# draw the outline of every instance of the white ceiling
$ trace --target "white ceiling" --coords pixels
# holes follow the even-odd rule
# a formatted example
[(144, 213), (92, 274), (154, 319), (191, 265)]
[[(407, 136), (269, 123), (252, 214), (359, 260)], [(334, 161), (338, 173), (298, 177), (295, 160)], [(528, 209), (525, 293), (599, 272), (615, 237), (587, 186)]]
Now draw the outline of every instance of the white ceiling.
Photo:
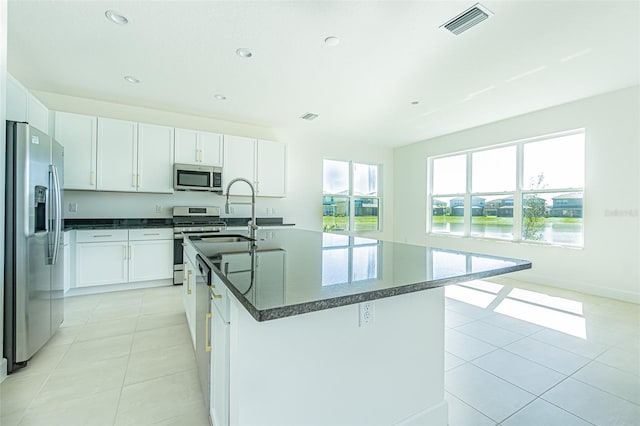
[[(255, 1), (21, 1), (9, 1), (8, 70), (28, 88), (276, 128), (276, 134), (292, 133), (308, 140), (398, 146), (639, 83), (640, 1), (481, 1), (495, 15), (457, 37), (438, 27), (476, 2), (472, 1)], [(120, 27), (104, 18), (107, 9), (115, 10), (129, 18), (129, 24)], [(250, 48), (254, 57), (245, 60), (234, 53), (238, 47)], [(341, 44), (332, 47), (323, 44), (327, 36), (338, 36)], [(320, 114), (314, 122), (299, 119), (306, 111)], [(123, 80), (124, 75), (133, 75), (142, 81), (135, 85)], [(226, 95), (226, 101), (215, 100), (214, 94)]]

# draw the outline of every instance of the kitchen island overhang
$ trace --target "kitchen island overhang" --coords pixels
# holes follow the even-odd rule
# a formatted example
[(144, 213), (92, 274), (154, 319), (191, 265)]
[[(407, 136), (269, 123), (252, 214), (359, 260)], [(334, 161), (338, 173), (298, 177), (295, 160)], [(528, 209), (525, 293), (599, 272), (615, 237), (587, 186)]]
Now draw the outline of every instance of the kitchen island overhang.
[[(243, 243), (222, 243), (199, 241), (191, 241), (199, 253), (204, 257), (227, 288), (246, 309), (256, 321), (267, 321), (332, 308), (442, 287), (448, 285), (496, 276), (532, 268), (531, 261), (430, 247), (389, 242), (380, 240), (336, 234), (292, 229), (258, 231), (255, 245)], [(271, 286), (270, 290), (283, 291), (284, 298), (277, 304), (271, 296), (268, 301), (260, 300), (260, 293), (255, 291), (247, 293), (246, 288), (258, 284), (246, 282), (247, 276), (228, 274), (224, 272), (225, 257), (245, 257), (243, 264), (247, 270), (253, 267), (254, 275), (262, 269), (251, 262), (263, 252), (283, 250), (289, 259), (282, 282), (276, 282), (281, 277), (262, 277), (261, 286)], [(350, 277), (342, 284), (325, 279), (326, 270), (332, 267), (353, 269), (358, 260), (354, 253), (359, 249), (376, 248), (374, 252), (368, 249), (366, 261), (369, 272), (364, 279), (356, 280)], [(345, 255), (344, 262), (336, 261), (336, 255), (328, 259), (326, 254), (341, 252)], [(295, 287), (313, 288), (305, 294), (294, 291), (287, 293), (287, 289)], [(396, 269), (411, 270), (410, 277), (395, 273)], [(373, 259), (376, 266), (373, 271), (370, 265)]]
[[(220, 312), (212, 308), (213, 319), (207, 339), (212, 342), (210, 411), (213, 425), (448, 425), (448, 405), (444, 397), (444, 287), (448, 285), (531, 268), (529, 261), (386, 242), (358, 237), (288, 229), (257, 232), (257, 244), (187, 241), (210, 266), (215, 287), (210, 292), (228, 313), (224, 321), (220, 321)], [(362, 322), (361, 302), (372, 302), (370, 321)]]

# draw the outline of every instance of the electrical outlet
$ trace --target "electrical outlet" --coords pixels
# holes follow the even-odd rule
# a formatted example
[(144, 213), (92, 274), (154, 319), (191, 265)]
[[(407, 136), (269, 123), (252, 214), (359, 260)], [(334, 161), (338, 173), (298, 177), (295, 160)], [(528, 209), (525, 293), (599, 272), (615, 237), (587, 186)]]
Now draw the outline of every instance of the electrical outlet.
[(155, 212), (157, 213), (161, 213), (162, 211), (162, 206), (160, 205), (155, 205)]
[(76, 204), (78, 203), (69, 203), (69, 212), (77, 212), (78, 205)]
[(373, 323), (375, 318), (375, 307), (373, 301), (369, 301), (367, 302), (363, 302), (359, 304), (359, 326), (364, 327), (369, 325)]

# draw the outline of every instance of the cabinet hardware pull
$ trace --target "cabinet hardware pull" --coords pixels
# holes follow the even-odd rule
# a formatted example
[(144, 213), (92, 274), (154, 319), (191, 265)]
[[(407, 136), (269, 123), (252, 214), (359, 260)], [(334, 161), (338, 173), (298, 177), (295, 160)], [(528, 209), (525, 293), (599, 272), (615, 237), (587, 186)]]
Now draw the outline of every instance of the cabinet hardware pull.
[(210, 344), (210, 340), (209, 323), (213, 315), (210, 311), (209, 313), (206, 313), (205, 320), (205, 351), (207, 352), (211, 352), (212, 348)]
[(95, 185), (96, 176), (95, 171), (91, 171), (90, 174), (90, 185)]
[(102, 237), (110, 237), (113, 235), (109, 234), (97, 234), (92, 236), (95, 238)]
[(215, 300), (216, 299), (223, 299), (221, 298), (224, 296), (220, 295), (215, 294), (212, 290), (211, 293)]
[(139, 174), (137, 175), (135, 176), (137, 176), (136, 183), (136, 187), (140, 188), (141, 175)]
[(186, 280), (187, 284), (187, 294), (190, 295), (192, 294), (192, 292), (190, 288), (190, 275), (191, 275), (193, 271), (192, 270), (188, 270), (187, 272), (187, 276)]
[(144, 233), (145, 236), (158, 236), (161, 234), (159, 233)]

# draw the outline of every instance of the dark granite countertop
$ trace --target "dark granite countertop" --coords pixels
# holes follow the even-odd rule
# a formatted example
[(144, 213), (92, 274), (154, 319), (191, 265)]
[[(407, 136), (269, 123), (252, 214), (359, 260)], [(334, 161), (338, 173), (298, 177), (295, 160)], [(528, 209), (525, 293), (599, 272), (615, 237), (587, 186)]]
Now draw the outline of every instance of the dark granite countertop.
[[(87, 218), (83, 219), (64, 219), (64, 230), (82, 230), (105, 229), (122, 229), (145, 228), (152, 228), (173, 227), (173, 218)], [(269, 217), (265, 218), (256, 218), (258, 226), (262, 227), (277, 226), (296, 226), (293, 224), (287, 224), (283, 223), (283, 218), (279, 217)], [(250, 218), (221, 218), (222, 221), (226, 223), (228, 227), (239, 227), (246, 226)]]
[(135, 218), (113, 219), (92, 218), (90, 219), (64, 219), (64, 230), (82, 230), (105, 229), (118, 229), (141, 228), (154, 228), (173, 227), (173, 222), (172, 218)]
[(531, 268), (530, 261), (382, 241), (345, 235), (290, 229), (258, 230), (256, 247), (251, 249), (248, 243), (220, 243), (201, 241), (191, 241), (229, 290), (257, 321), (270, 320), (418, 291), (430, 289), (471, 280), (484, 278)]

